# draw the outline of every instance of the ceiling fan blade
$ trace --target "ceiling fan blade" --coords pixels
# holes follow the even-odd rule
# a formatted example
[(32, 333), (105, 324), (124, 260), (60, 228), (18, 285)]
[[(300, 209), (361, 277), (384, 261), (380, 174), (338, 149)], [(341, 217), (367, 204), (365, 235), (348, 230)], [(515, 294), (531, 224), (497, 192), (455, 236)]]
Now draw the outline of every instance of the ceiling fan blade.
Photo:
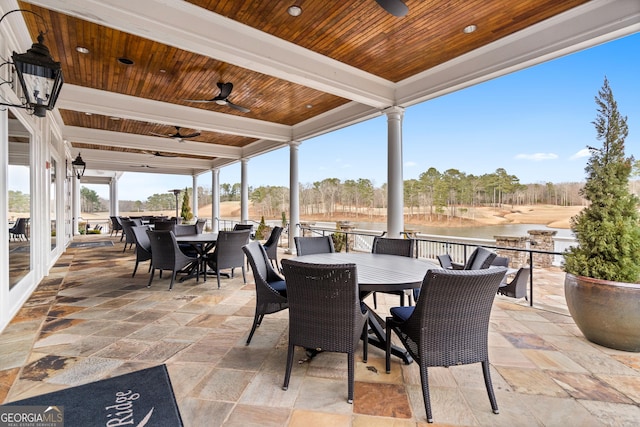
[(161, 137), (167, 138), (171, 138), (172, 136), (169, 134), (163, 134), (152, 132), (150, 132), (151, 135)]
[(176, 155), (163, 153), (158, 151), (149, 151), (143, 150), (142, 152), (145, 154), (154, 155), (152, 156), (161, 157), (179, 157)]
[(201, 133), (200, 132), (196, 132), (194, 133), (193, 133), (185, 135), (180, 135), (180, 138), (193, 138), (201, 135)]
[(250, 112), (250, 109), (232, 103), (230, 102), (228, 100), (226, 105), (239, 111), (246, 113)]
[(389, 13), (397, 17), (401, 17), (406, 16), (409, 10), (405, 3), (401, 0), (375, 0), (379, 5)]
[(229, 82), (228, 83), (224, 83), (218, 82), (217, 85), (220, 90), (220, 93), (213, 99), (216, 100), (223, 100), (227, 98), (230, 94), (233, 88), (233, 84)]
[(209, 100), (204, 100), (186, 99), (182, 100), (188, 102), (200, 103), (204, 103), (215, 102), (217, 99), (217, 97)]

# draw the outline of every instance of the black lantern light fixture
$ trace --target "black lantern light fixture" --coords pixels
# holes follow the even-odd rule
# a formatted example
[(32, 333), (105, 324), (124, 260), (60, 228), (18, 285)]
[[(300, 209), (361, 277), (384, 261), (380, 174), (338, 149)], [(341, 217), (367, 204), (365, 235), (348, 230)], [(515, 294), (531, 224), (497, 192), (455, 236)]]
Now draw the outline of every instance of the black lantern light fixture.
[(77, 179), (81, 179), (85, 172), (86, 166), (86, 162), (84, 161), (79, 153), (76, 158), (76, 159), (71, 162), (72, 167), (73, 171), (73, 177), (76, 177)]
[[(10, 106), (32, 110), (34, 115), (38, 117), (44, 117), (47, 110), (53, 110), (63, 84), (63, 77), (60, 63), (53, 60), (48, 48), (44, 44), (44, 33), (40, 31), (36, 41), (26, 53), (19, 54), (14, 51), (12, 55), (13, 64), (25, 99), (21, 105), (2, 103), (0, 105)], [(0, 22), (10, 13), (20, 11), (33, 13), (42, 19), (38, 14), (29, 10), (18, 9), (7, 12), (0, 18)]]

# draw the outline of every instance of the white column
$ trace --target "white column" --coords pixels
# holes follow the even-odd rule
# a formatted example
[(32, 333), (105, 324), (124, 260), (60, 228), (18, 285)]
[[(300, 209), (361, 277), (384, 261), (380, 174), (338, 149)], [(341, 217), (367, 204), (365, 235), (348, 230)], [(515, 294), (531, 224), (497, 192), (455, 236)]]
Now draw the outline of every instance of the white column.
[(118, 216), (119, 214), (118, 186), (118, 178), (114, 176), (110, 181), (109, 185), (110, 195), (110, 216)]
[(248, 159), (241, 159), (241, 223), (245, 224), (248, 223), (249, 217), (249, 209), (248, 186)]
[[(2, 207), (0, 210), (0, 224), (8, 224), (9, 219), (8, 212), (8, 166), (9, 162), (8, 141), (8, 128), (9, 124), (8, 113), (8, 108), (0, 108), (0, 178), (0, 198), (2, 201)], [(9, 247), (7, 243), (3, 243), (0, 247), (0, 331), (8, 324), (13, 314), (11, 305), (9, 299)], [(9, 236), (8, 227), (3, 226), (0, 234), (0, 238), (5, 242), (9, 242)]]
[(288, 236), (288, 253), (295, 253), (295, 246), (294, 237), (298, 236), (299, 232), (297, 225), (300, 221), (299, 198), (299, 190), (298, 155), (300, 142), (296, 141), (292, 141), (289, 143), (290, 151), (290, 212)]
[(78, 227), (81, 210), (81, 206), (80, 189), (81, 185), (80, 180), (75, 177), (71, 177), (72, 187), (72, 213), (73, 220), (72, 227), (72, 235), (79, 235)]
[(197, 182), (198, 180), (196, 175), (192, 175), (192, 211), (194, 216), (198, 218), (198, 197)]
[(212, 220), (212, 232), (219, 232), (219, 227), (220, 197), (219, 178), (220, 170), (216, 168), (212, 170), (212, 212), (211, 216)]
[(388, 195), (387, 232), (390, 237), (399, 237), (404, 230), (403, 169), (402, 142), (402, 122), (404, 109), (400, 107), (395, 106), (389, 108), (384, 111), (387, 116), (388, 134)]

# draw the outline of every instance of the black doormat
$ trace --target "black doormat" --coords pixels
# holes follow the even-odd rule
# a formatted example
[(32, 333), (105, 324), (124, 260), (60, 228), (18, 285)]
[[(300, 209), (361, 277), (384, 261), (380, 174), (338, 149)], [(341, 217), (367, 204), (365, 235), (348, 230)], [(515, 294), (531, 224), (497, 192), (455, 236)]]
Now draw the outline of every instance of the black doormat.
[(143, 426), (178, 427), (183, 425), (165, 364), (162, 365), (59, 391), (45, 394), (5, 404), (0, 412), (8, 412), (15, 406), (41, 406), (47, 411), (52, 412), (51, 407), (62, 412), (64, 419), (62, 425), (66, 427), (121, 426)]
[(71, 248), (89, 248), (100, 247), (113, 246), (113, 242), (111, 241), (93, 241), (91, 242), (73, 242), (68, 246)]

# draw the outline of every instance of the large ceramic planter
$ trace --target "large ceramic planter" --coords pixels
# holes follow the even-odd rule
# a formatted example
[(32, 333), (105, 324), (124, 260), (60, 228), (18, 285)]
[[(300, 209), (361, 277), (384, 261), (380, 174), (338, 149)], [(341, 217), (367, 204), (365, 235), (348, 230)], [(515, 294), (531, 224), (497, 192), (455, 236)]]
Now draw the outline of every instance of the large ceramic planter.
[(565, 274), (565, 296), (568, 308), (576, 324), (587, 339), (602, 346), (625, 351), (640, 352), (640, 284), (622, 283)]

